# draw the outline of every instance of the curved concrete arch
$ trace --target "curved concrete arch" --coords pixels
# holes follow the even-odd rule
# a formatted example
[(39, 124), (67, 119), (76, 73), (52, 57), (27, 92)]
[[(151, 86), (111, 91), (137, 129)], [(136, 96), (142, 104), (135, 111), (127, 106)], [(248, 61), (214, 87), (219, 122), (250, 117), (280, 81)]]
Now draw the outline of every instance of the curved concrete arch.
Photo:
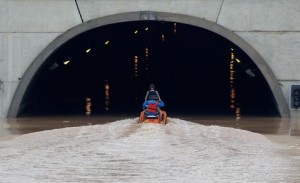
[(98, 18), (81, 24), (71, 29), (59, 36), (46, 47), (33, 61), (24, 74), (17, 88), (11, 103), (8, 113), (8, 117), (17, 117), (23, 97), (28, 86), (40, 67), (52, 53), (72, 38), (77, 36), (82, 33), (98, 27), (115, 23), (134, 21), (150, 20), (151, 21), (168, 21), (181, 23), (203, 28), (213, 32), (229, 40), (238, 46), (253, 60), (264, 76), (272, 91), (277, 104), (277, 108), (281, 117), (290, 117), (289, 109), (279, 84), (273, 73), (264, 60), (254, 48), (236, 34), (233, 32), (215, 23), (202, 18), (179, 14), (162, 12), (144, 11), (140, 11), (136, 12), (130, 12), (112, 15)]

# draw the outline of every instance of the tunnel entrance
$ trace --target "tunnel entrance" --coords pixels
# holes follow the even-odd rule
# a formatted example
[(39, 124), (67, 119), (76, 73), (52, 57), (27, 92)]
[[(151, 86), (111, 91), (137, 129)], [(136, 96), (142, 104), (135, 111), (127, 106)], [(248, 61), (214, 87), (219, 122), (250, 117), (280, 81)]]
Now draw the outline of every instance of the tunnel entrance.
[(150, 83), (154, 83), (166, 105), (165, 110), (171, 115), (221, 115), (236, 116), (237, 114), (249, 116), (280, 116), (272, 91), (260, 70), (247, 54), (238, 46), (229, 40), (217, 34), (206, 29), (187, 24), (169, 21), (129, 21), (131, 22), (116, 23), (97, 27), (82, 33), (67, 41), (53, 52), (43, 63), (34, 76), (30, 83), (22, 100), (19, 111), (19, 116), (61, 115), (86, 115), (89, 111), (92, 115), (115, 114), (138, 114)]

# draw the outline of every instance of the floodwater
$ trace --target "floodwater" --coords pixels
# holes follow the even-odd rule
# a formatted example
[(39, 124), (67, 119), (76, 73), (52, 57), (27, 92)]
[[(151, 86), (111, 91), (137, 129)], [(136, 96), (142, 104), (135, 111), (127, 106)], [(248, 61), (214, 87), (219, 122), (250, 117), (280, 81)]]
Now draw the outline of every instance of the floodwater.
[(296, 136), (289, 136), (289, 126), (287, 122), (279, 119), (261, 118), (251, 118), (237, 121), (233, 119), (221, 117), (200, 117), (194, 116), (168, 117), (168, 125), (137, 124), (137, 119), (127, 116), (109, 117), (55, 117), (12, 119), (2, 123), (0, 147), (0, 182), (8, 183), (15, 182), (145, 182), (289, 182), (293, 183), (300, 182), (300, 138)]
[[(102, 124), (108, 123), (124, 119), (133, 118), (136, 116), (120, 115), (107, 115), (103, 116), (92, 116), (94, 117), (86, 116), (54, 116), (34, 117), (18, 118), (6, 119), (2, 119), (0, 125), (0, 137), (7, 135), (17, 135), (46, 130), (69, 127), (82, 126)], [(290, 130), (289, 122), (288, 119), (273, 118), (265, 117), (244, 117), (240, 120), (236, 120), (233, 116), (232, 118), (225, 116), (201, 116), (192, 115), (188, 116), (176, 116), (173, 118), (177, 118), (192, 122), (197, 123), (204, 125), (216, 125), (225, 127), (229, 127), (246, 130), (253, 132), (265, 134), (288, 134)]]

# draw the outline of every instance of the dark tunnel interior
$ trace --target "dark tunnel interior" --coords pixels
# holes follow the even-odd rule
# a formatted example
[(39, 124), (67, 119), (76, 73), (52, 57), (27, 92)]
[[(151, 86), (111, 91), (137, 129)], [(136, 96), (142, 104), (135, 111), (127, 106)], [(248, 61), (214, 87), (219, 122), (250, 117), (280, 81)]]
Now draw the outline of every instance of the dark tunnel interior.
[(102, 26), (85, 32), (71, 39), (54, 52), (42, 65), (31, 82), (22, 101), (19, 116), (68, 115), (86, 115), (88, 105), (92, 115), (128, 114), (138, 116), (142, 108), (146, 92), (149, 88), (150, 83), (154, 83), (162, 99), (166, 105), (165, 109), (169, 115), (222, 115), (235, 116), (237, 111), (243, 116), (279, 116), (273, 94), (261, 72), (245, 52), (228, 40), (208, 30), (199, 27), (173, 22), (151, 21), (135, 21)]

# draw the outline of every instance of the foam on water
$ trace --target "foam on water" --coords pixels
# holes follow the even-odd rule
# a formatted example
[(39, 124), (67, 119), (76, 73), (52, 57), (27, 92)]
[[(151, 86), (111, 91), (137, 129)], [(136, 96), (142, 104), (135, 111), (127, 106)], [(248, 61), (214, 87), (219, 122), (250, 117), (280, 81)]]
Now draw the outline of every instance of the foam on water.
[(216, 126), (206, 126), (178, 119), (168, 118), (168, 125), (137, 124), (137, 119), (128, 119), (101, 125), (65, 128), (38, 132), (19, 136), (9, 141), (0, 141), (1, 150), (0, 157), (0, 182), (10, 183), (21, 182), (138, 182), (291, 182), (300, 181), (300, 176), (295, 172), (299, 171), (294, 164), (297, 159), (282, 156), (277, 152), (283, 147), (273, 143), (262, 135), (243, 130)]

